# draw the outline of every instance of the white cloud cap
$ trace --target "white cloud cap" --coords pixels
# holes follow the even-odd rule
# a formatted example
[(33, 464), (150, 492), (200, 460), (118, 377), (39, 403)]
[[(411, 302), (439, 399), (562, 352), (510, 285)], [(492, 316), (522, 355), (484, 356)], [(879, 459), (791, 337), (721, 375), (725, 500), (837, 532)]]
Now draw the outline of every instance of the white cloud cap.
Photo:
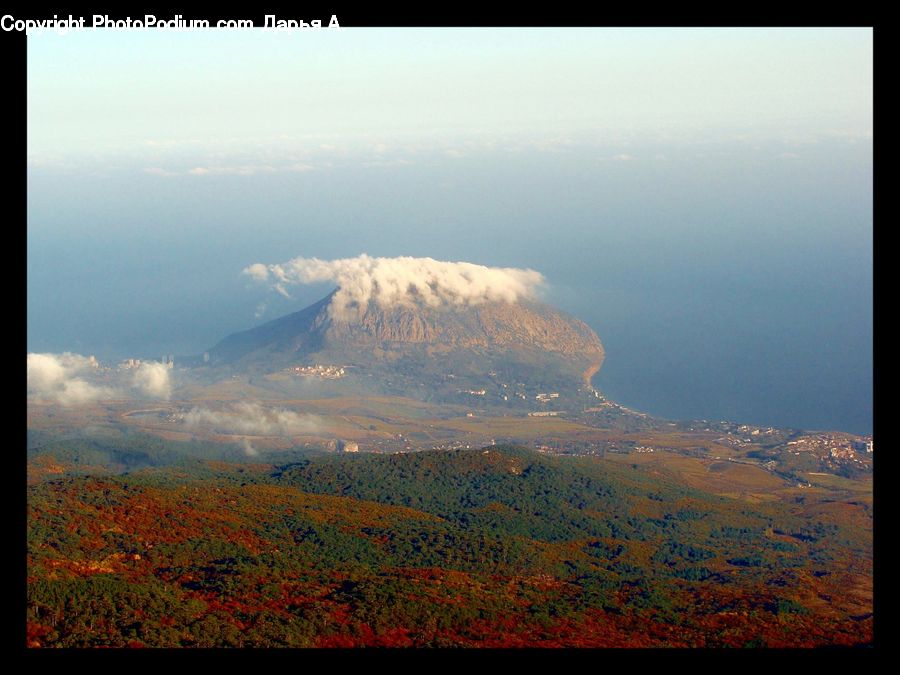
[(442, 262), (431, 258), (397, 257), (373, 257), (363, 254), (357, 257), (332, 260), (297, 257), (285, 263), (268, 265), (256, 263), (244, 269), (243, 273), (258, 281), (267, 282), (279, 293), (287, 296), (287, 285), (333, 281), (339, 286), (329, 309), (334, 317), (345, 320), (352, 317), (354, 308), (360, 311), (372, 301), (382, 308), (423, 304), (431, 307), (473, 305), (496, 301), (514, 303), (520, 299), (533, 297), (537, 287), (544, 283), (544, 278), (539, 272), (529, 269), (491, 267), (465, 262)]

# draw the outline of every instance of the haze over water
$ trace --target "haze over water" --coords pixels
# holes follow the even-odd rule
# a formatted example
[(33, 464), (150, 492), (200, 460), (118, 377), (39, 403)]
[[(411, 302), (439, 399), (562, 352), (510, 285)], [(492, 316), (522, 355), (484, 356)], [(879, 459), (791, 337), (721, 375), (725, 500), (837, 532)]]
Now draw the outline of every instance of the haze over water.
[[(327, 285), (293, 288), (288, 300), (239, 274), (256, 261), (279, 262), (295, 257), (420, 256), (540, 270), (547, 278), (546, 300), (585, 320), (601, 336), (608, 356), (594, 384), (624, 405), (674, 419), (696, 418), (865, 433), (872, 429), (872, 172), (870, 31), (619, 32), (511, 31), (422, 31), (399, 37), (383, 31), (346, 31), (337, 39), (280, 36), (275, 44), (256, 36), (206, 36), (29, 38), (28, 351), (95, 353), (100, 359), (199, 353), (228, 334), (302, 308), (331, 291)], [(680, 59), (679, 86), (665, 87), (655, 65)], [(773, 49), (794, 68), (787, 76), (756, 57)], [(216, 60), (242, 45), (249, 57), (238, 62)], [(125, 79), (113, 55), (138, 73)], [(177, 67), (166, 81), (153, 66)]]

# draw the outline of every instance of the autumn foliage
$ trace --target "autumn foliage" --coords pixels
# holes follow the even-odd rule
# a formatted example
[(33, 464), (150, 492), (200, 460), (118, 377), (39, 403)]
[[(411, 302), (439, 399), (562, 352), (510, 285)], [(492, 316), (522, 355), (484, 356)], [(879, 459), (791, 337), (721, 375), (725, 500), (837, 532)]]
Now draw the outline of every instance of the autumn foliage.
[(573, 647), (802, 647), (868, 644), (872, 639), (871, 590), (872, 566), (871, 517), (867, 509), (833, 494), (827, 505), (808, 500), (753, 503), (688, 487), (664, 476), (600, 459), (550, 458), (514, 447), (482, 450), (349, 457), (321, 456), (282, 465), (197, 460), (127, 472), (79, 471), (60, 459), (40, 459), (29, 489), (27, 644), (32, 647), (249, 646), (326, 647), (390, 646)]

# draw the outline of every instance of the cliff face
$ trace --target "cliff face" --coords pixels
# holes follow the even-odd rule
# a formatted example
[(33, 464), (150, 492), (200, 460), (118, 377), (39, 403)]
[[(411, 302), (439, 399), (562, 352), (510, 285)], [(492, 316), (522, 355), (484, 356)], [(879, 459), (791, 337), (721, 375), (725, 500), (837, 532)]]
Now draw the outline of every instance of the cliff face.
[(603, 347), (599, 338), (586, 324), (547, 305), (534, 302), (503, 303), (499, 302), (473, 306), (432, 308), (424, 306), (382, 308), (371, 303), (360, 316), (349, 320), (337, 319), (328, 311), (330, 296), (301, 311), (226, 338), (209, 352), (214, 363), (274, 370), (296, 363), (346, 363), (361, 368), (387, 363), (400, 364), (405, 361), (427, 367), (430, 360), (437, 369), (442, 358), (450, 358), (473, 374), (482, 367), (486, 373), (499, 362), (520, 361), (534, 368), (543, 364), (580, 374), (588, 370), (596, 372), (604, 357)]
[(514, 304), (506, 303), (494, 303), (462, 308), (397, 307), (385, 310), (370, 304), (359, 321), (343, 322), (330, 320), (326, 332), (326, 340), (388, 343), (444, 345), (464, 349), (491, 349), (526, 348), (544, 350), (562, 354), (595, 354), (602, 358), (603, 348), (598, 336), (581, 321), (563, 314), (546, 305), (519, 302)]

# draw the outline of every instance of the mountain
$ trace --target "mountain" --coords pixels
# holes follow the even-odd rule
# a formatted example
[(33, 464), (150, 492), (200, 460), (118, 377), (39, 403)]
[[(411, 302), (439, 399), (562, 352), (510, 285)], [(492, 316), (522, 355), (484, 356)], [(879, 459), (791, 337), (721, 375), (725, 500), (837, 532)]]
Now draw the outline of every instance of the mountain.
[(498, 382), (552, 385), (564, 382), (574, 385), (588, 384), (605, 357), (601, 339), (583, 322), (543, 303), (531, 301), (495, 302), (457, 307), (399, 306), (384, 308), (372, 303), (351, 319), (336, 318), (329, 309), (333, 293), (308, 308), (227, 337), (209, 351), (211, 365), (260, 372), (273, 372), (294, 365), (332, 364), (350, 366), (356, 374), (388, 374), (397, 379), (414, 379), (420, 383), (451, 378), (461, 384), (489, 376)]

